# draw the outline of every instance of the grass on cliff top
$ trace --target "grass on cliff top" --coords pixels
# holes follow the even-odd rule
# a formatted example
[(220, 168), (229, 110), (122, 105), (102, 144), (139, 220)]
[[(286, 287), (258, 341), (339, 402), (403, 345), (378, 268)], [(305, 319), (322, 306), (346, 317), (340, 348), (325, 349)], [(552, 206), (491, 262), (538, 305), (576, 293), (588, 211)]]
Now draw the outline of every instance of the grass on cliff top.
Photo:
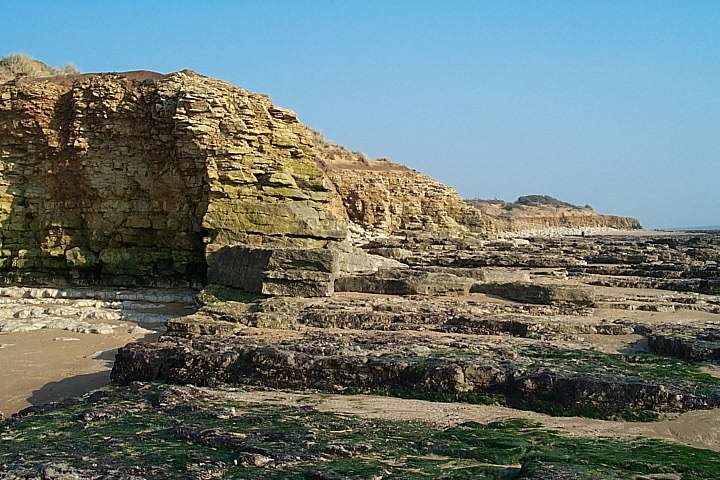
[(442, 430), (417, 422), (388, 421), (317, 412), (310, 409), (234, 402), (218, 397), (203, 397), (190, 393), (180, 402), (159, 408), (153, 398), (175, 387), (149, 386), (130, 396), (125, 391), (94, 403), (87, 402), (16, 420), (0, 426), (0, 473), (18, 471), (19, 467), (51, 462), (68, 464), (80, 473), (96, 472), (112, 478), (129, 474), (145, 478), (306, 479), (498, 479), (549, 478), (529, 474), (546, 470), (575, 475), (561, 478), (624, 479), (651, 474), (678, 474), (684, 480), (716, 479), (720, 474), (720, 454), (652, 439), (624, 440), (566, 436), (524, 421), (513, 420), (488, 424), (466, 423)]
[(61, 75), (73, 74), (77, 74), (78, 70), (72, 65), (67, 65), (61, 68), (54, 68), (40, 61), (23, 54), (11, 54), (0, 59), (0, 83), (2, 83), (20, 77), (37, 77)]

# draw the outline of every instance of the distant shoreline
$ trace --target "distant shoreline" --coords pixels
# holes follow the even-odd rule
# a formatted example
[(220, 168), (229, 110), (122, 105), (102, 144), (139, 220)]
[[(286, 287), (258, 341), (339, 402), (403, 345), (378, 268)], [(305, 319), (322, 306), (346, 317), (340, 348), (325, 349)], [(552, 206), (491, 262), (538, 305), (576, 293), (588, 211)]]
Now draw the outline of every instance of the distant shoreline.
[(686, 232), (715, 232), (720, 231), (720, 226), (701, 226), (699, 227), (688, 227), (674, 228), (664, 229), (666, 230)]

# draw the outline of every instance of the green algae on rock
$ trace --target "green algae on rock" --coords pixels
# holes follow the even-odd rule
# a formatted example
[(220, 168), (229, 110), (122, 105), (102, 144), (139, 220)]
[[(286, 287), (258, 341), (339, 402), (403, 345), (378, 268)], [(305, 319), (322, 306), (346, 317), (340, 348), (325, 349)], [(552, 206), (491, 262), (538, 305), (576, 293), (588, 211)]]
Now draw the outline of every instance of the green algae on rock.
[(33, 409), (0, 425), (0, 479), (13, 479), (43, 471), (71, 474), (80, 479), (125, 477), (162, 479), (179, 478), (274, 479), (411, 479), (434, 478), (457, 479), (593, 479), (668, 478), (673, 474), (684, 480), (713, 479), (720, 470), (720, 454), (659, 440), (567, 436), (523, 420), (509, 420), (487, 424), (468, 422), (441, 429), (417, 421), (391, 421), (319, 412), (312, 409), (244, 402), (233, 399), (232, 391), (211, 391), (185, 387), (134, 384), (128, 388), (100, 391), (62, 405)]
[(382, 393), (399, 396), (485, 403), (489, 401), (523, 409), (563, 416), (576, 415), (597, 418), (622, 418), (632, 420), (652, 420), (662, 413), (720, 407), (720, 379), (702, 372), (698, 366), (674, 359), (652, 355), (633, 356), (603, 353), (588, 349), (564, 349), (547, 344), (537, 345), (507, 339), (500, 345), (492, 340), (447, 334), (440, 337), (399, 332), (349, 332), (338, 335), (320, 330), (298, 332), (284, 331), (281, 335), (249, 332), (229, 322), (214, 324), (215, 330), (228, 330), (228, 336), (202, 336), (211, 329), (201, 322), (197, 325), (186, 324), (185, 329), (191, 338), (166, 337), (164, 341), (150, 344), (134, 343), (119, 349), (112, 374), (113, 381), (124, 384), (136, 381), (157, 381), (205, 386), (229, 384), (347, 393)]

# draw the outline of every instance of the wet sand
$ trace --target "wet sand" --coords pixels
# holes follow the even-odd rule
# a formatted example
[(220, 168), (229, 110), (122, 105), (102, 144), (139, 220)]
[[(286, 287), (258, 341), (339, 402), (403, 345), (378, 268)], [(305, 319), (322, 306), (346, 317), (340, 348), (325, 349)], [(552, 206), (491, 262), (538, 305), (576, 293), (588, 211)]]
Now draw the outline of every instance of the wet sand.
[(127, 329), (117, 328), (113, 334), (85, 334), (53, 329), (47, 329), (28, 332), (0, 334), (0, 409), (6, 416), (28, 406), (41, 404), (83, 394), (107, 384), (116, 349), (130, 342), (142, 339), (150, 340), (157, 335), (127, 333)]

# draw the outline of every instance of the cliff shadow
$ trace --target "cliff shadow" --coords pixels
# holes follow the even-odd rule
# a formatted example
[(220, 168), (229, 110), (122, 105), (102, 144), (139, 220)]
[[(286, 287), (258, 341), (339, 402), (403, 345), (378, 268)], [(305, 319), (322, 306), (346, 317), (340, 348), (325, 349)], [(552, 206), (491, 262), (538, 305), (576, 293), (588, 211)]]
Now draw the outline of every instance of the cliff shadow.
[[(95, 372), (80, 374), (49, 382), (38, 389), (34, 390), (26, 400), (32, 406), (37, 406), (72, 398), (78, 397), (97, 389), (110, 385), (110, 375), (118, 347), (100, 352), (93, 357), (93, 360), (100, 360), (103, 362), (102, 369)], [(143, 339), (136, 340), (142, 342), (148, 342), (156, 340), (159, 334), (156, 333), (146, 335)]]
[[(173, 119), (173, 105), (146, 84), (123, 82), (126, 91), (101, 103), (93, 99), (93, 79), (84, 79), (82, 84), (74, 83), (55, 98), (37, 98), (19, 92), (18, 108), (0, 112), (0, 138), (14, 138), (7, 147), (9, 155), (4, 155), (2, 179), (6, 186), (0, 200), (4, 213), (0, 226), (2, 245), (0, 252), (0, 274), (5, 284), (134, 286), (141, 287), (193, 287), (204, 283), (207, 270), (202, 222), (208, 206), (209, 184), (205, 155), (190, 141), (178, 136)], [(18, 124), (27, 127), (27, 132), (17, 132)], [(158, 112), (158, 104), (167, 110)]]

